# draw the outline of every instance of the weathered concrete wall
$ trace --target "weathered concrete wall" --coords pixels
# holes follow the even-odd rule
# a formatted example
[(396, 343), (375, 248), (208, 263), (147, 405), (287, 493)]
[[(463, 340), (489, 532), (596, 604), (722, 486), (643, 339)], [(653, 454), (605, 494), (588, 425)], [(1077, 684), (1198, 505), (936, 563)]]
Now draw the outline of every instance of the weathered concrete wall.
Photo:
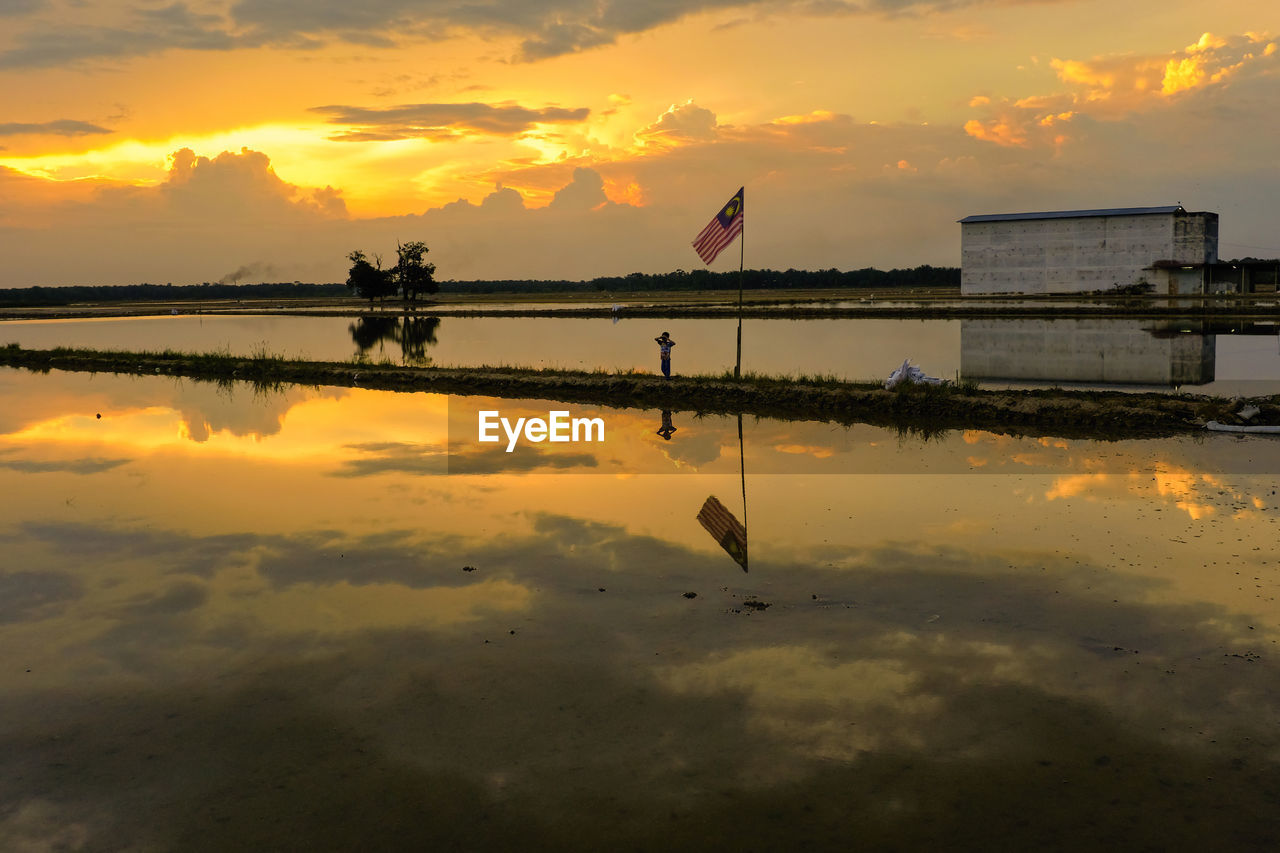
[(1166, 269), (1156, 270), (1150, 280), (1154, 285), (1154, 292), (1171, 295), (1195, 295), (1205, 292), (1205, 276), (1203, 266), (1189, 269)]
[(1048, 382), (1153, 385), (1196, 385), (1214, 381), (1216, 344), (1214, 335), (1189, 334), (1157, 337), (1143, 328), (1144, 321), (1120, 319), (1110, 320), (967, 319), (961, 321), (961, 376), (978, 380), (1014, 380)]
[(1174, 237), (1173, 252), (1169, 259), (1184, 264), (1212, 264), (1217, 263), (1219, 219), (1217, 213), (1188, 213), (1174, 216)]
[(989, 221), (962, 224), (962, 294), (1087, 292), (1147, 282), (1167, 285), (1167, 277), (1154, 276), (1150, 267), (1159, 260), (1206, 264), (1217, 257), (1217, 214), (1148, 214)]

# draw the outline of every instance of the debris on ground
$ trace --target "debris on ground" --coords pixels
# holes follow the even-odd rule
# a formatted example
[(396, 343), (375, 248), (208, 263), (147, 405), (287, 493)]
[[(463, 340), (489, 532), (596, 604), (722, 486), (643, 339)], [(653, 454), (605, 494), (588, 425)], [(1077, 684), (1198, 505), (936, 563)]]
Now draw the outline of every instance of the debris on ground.
[(885, 389), (891, 390), (903, 383), (916, 384), (942, 384), (944, 380), (926, 375), (920, 368), (910, 364), (910, 359), (906, 358), (900, 367), (892, 372), (884, 384)]

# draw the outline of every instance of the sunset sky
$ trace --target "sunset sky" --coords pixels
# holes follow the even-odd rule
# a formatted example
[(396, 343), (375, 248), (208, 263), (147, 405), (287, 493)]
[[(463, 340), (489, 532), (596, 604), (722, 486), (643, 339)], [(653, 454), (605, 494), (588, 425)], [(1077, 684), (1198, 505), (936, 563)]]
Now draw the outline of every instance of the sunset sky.
[[(578, 278), (700, 267), (690, 241), (739, 186), (745, 185), (747, 267), (819, 269), (959, 264), (959, 218), (975, 213), (1174, 204), (1221, 214), (1221, 257), (1280, 256), (1280, 4), (1254, 0), (712, 0), (678, 3), (667, 0), (194, 0), (190, 2), (0, 1), (0, 286), (220, 281), (343, 281), (352, 248), (394, 259), (395, 241), (427, 241), (440, 279)], [(737, 245), (711, 268), (736, 269)]]

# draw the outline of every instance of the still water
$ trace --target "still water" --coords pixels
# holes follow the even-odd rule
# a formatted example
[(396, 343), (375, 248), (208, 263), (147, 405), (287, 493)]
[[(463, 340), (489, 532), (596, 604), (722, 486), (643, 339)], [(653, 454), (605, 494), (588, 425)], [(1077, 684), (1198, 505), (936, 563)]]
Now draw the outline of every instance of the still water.
[[(1253, 321), (1217, 323), (1124, 319), (1073, 320), (993, 319), (939, 320), (882, 319), (748, 319), (743, 322), (743, 369), (768, 374), (831, 374), (850, 380), (883, 379), (907, 357), (932, 376), (973, 378), (989, 386), (1013, 383), (1182, 388), (1206, 393), (1259, 395), (1280, 392), (1280, 325)], [(293, 358), (468, 366), (499, 365), (585, 369), (658, 371), (654, 337), (666, 329), (678, 343), (673, 354), (676, 373), (719, 373), (734, 365), (737, 320), (722, 318), (652, 320), (595, 318), (413, 317), (390, 314), (358, 318), (281, 316), (192, 316), (0, 322), (0, 344), (15, 342), (34, 349), (61, 346), (250, 354), (261, 351)]]
[[(1274, 849), (1280, 838), (1280, 620), (1277, 530), (1280, 443), (1260, 436), (1093, 442), (957, 431), (927, 441), (872, 427), (745, 420), (670, 413), (331, 388), (295, 389), (267, 396), (170, 379), (0, 372), (0, 644), (7, 662), (0, 672), (0, 850), (641, 849)], [(510, 415), (562, 408), (606, 422), (605, 442), (497, 451), (476, 441), (474, 416), (489, 407)], [(711, 494), (747, 526), (751, 569), (745, 573), (695, 517)]]

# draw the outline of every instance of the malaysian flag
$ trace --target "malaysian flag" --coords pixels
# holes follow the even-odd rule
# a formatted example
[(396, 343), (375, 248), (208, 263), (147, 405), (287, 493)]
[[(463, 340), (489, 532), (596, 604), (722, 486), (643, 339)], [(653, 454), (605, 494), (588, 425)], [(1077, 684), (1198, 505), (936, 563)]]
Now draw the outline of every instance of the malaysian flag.
[(730, 200), (717, 214), (692, 243), (704, 263), (709, 265), (743, 230), (743, 204), (744, 188), (740, 188)]
[(743, 568), (744, 572), (748, 570), (748, 563), (746, 529), (715, 496), (709, 496), (697, 516), (698, 520), (724, 550)]

